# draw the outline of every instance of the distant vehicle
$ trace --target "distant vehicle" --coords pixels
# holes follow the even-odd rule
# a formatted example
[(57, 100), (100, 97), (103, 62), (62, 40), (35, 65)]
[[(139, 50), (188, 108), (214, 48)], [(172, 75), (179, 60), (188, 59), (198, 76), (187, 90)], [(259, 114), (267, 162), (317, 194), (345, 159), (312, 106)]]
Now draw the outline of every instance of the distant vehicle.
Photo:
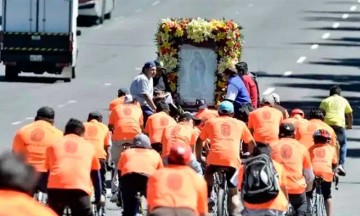
[(82, 16), (90, 18), (94, 18), (98, 20), (99, 24), (103, 23), (105, 19), (111, 19), (112, 13), (115, 7), (115, 0), (78, 0), (79, 2), (79, 15)]
[(5, 78), (9, 80), (15, 80), (21, 72), (31, 72), (37, 74), (42, 74), (45, 72), (52, 74), (62, 75), (66, 82), (70, 82), (72, 78), (75, 78), (75, 70), (77, 59), (77, 30), (78, 0), (34, 0), (30, 1), (18, 0), (2, 0), (2, 6), (3, 16), (2, 21), (3, 27), (0, 35), (1, 47), (1, 60), (5, 67)]

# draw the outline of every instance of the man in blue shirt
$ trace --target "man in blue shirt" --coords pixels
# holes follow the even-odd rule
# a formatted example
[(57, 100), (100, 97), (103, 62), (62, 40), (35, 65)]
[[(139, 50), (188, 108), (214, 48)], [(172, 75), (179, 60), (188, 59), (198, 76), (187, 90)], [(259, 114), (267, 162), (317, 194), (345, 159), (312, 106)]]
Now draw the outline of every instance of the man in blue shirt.
[(236, 69), (235, 66), (228, 68), (223, 72), (224, 77), (227, 79), (227, 92), (225, 98), (225, 100), (231, 101), (234, 105), (234, 117), (245, 122), (247, 122), (249, 113), (254, 110), (254, 109), (251, 103), (251, 99), (243, 81), (242, 80), (238, 75), (238, 74)]

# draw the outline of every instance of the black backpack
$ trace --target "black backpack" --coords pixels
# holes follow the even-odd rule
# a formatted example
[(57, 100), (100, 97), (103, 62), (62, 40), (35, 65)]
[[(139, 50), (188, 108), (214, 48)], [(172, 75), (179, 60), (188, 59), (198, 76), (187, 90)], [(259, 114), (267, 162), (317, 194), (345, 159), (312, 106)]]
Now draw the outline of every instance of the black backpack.
[(279, 193), (280, 188), (279, 183), (279, 177), (271, 160), (266, 154), (262, 154), (251, 158), (246, 161), (244, 165), (244, 172), (242, 188), (242, 197), (245, 202), (252, 204), (262, 204), (274, 199)]

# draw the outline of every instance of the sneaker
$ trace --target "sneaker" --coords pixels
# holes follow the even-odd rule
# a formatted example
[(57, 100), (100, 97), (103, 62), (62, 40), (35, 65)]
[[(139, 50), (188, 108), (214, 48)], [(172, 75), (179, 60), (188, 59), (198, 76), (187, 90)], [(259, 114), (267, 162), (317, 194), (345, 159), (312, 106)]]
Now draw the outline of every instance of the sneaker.
[(341, 176), (346, 176), (346, 172), (343, 166), (344, 165), (339, 165), (337, 169), (338, 174)]
[(110, 201), (110, 202), (115, 203), (119, 202), (118, 201), (118, 193), (116, 192), (117, 193), (113, 193), (111, 198)]

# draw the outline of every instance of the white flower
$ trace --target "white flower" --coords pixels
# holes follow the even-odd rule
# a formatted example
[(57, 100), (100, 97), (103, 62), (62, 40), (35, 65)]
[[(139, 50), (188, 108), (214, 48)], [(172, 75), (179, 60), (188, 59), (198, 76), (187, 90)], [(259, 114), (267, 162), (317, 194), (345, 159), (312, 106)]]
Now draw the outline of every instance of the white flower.
[(163, 55), (161, 56), (160, 57), (160, 62), (161, 60), (164, 64), (164, 66), (168, 72), (170, 72), (177, 67), (178, 63), (178, 59), (177, 59), (171, 55)]

